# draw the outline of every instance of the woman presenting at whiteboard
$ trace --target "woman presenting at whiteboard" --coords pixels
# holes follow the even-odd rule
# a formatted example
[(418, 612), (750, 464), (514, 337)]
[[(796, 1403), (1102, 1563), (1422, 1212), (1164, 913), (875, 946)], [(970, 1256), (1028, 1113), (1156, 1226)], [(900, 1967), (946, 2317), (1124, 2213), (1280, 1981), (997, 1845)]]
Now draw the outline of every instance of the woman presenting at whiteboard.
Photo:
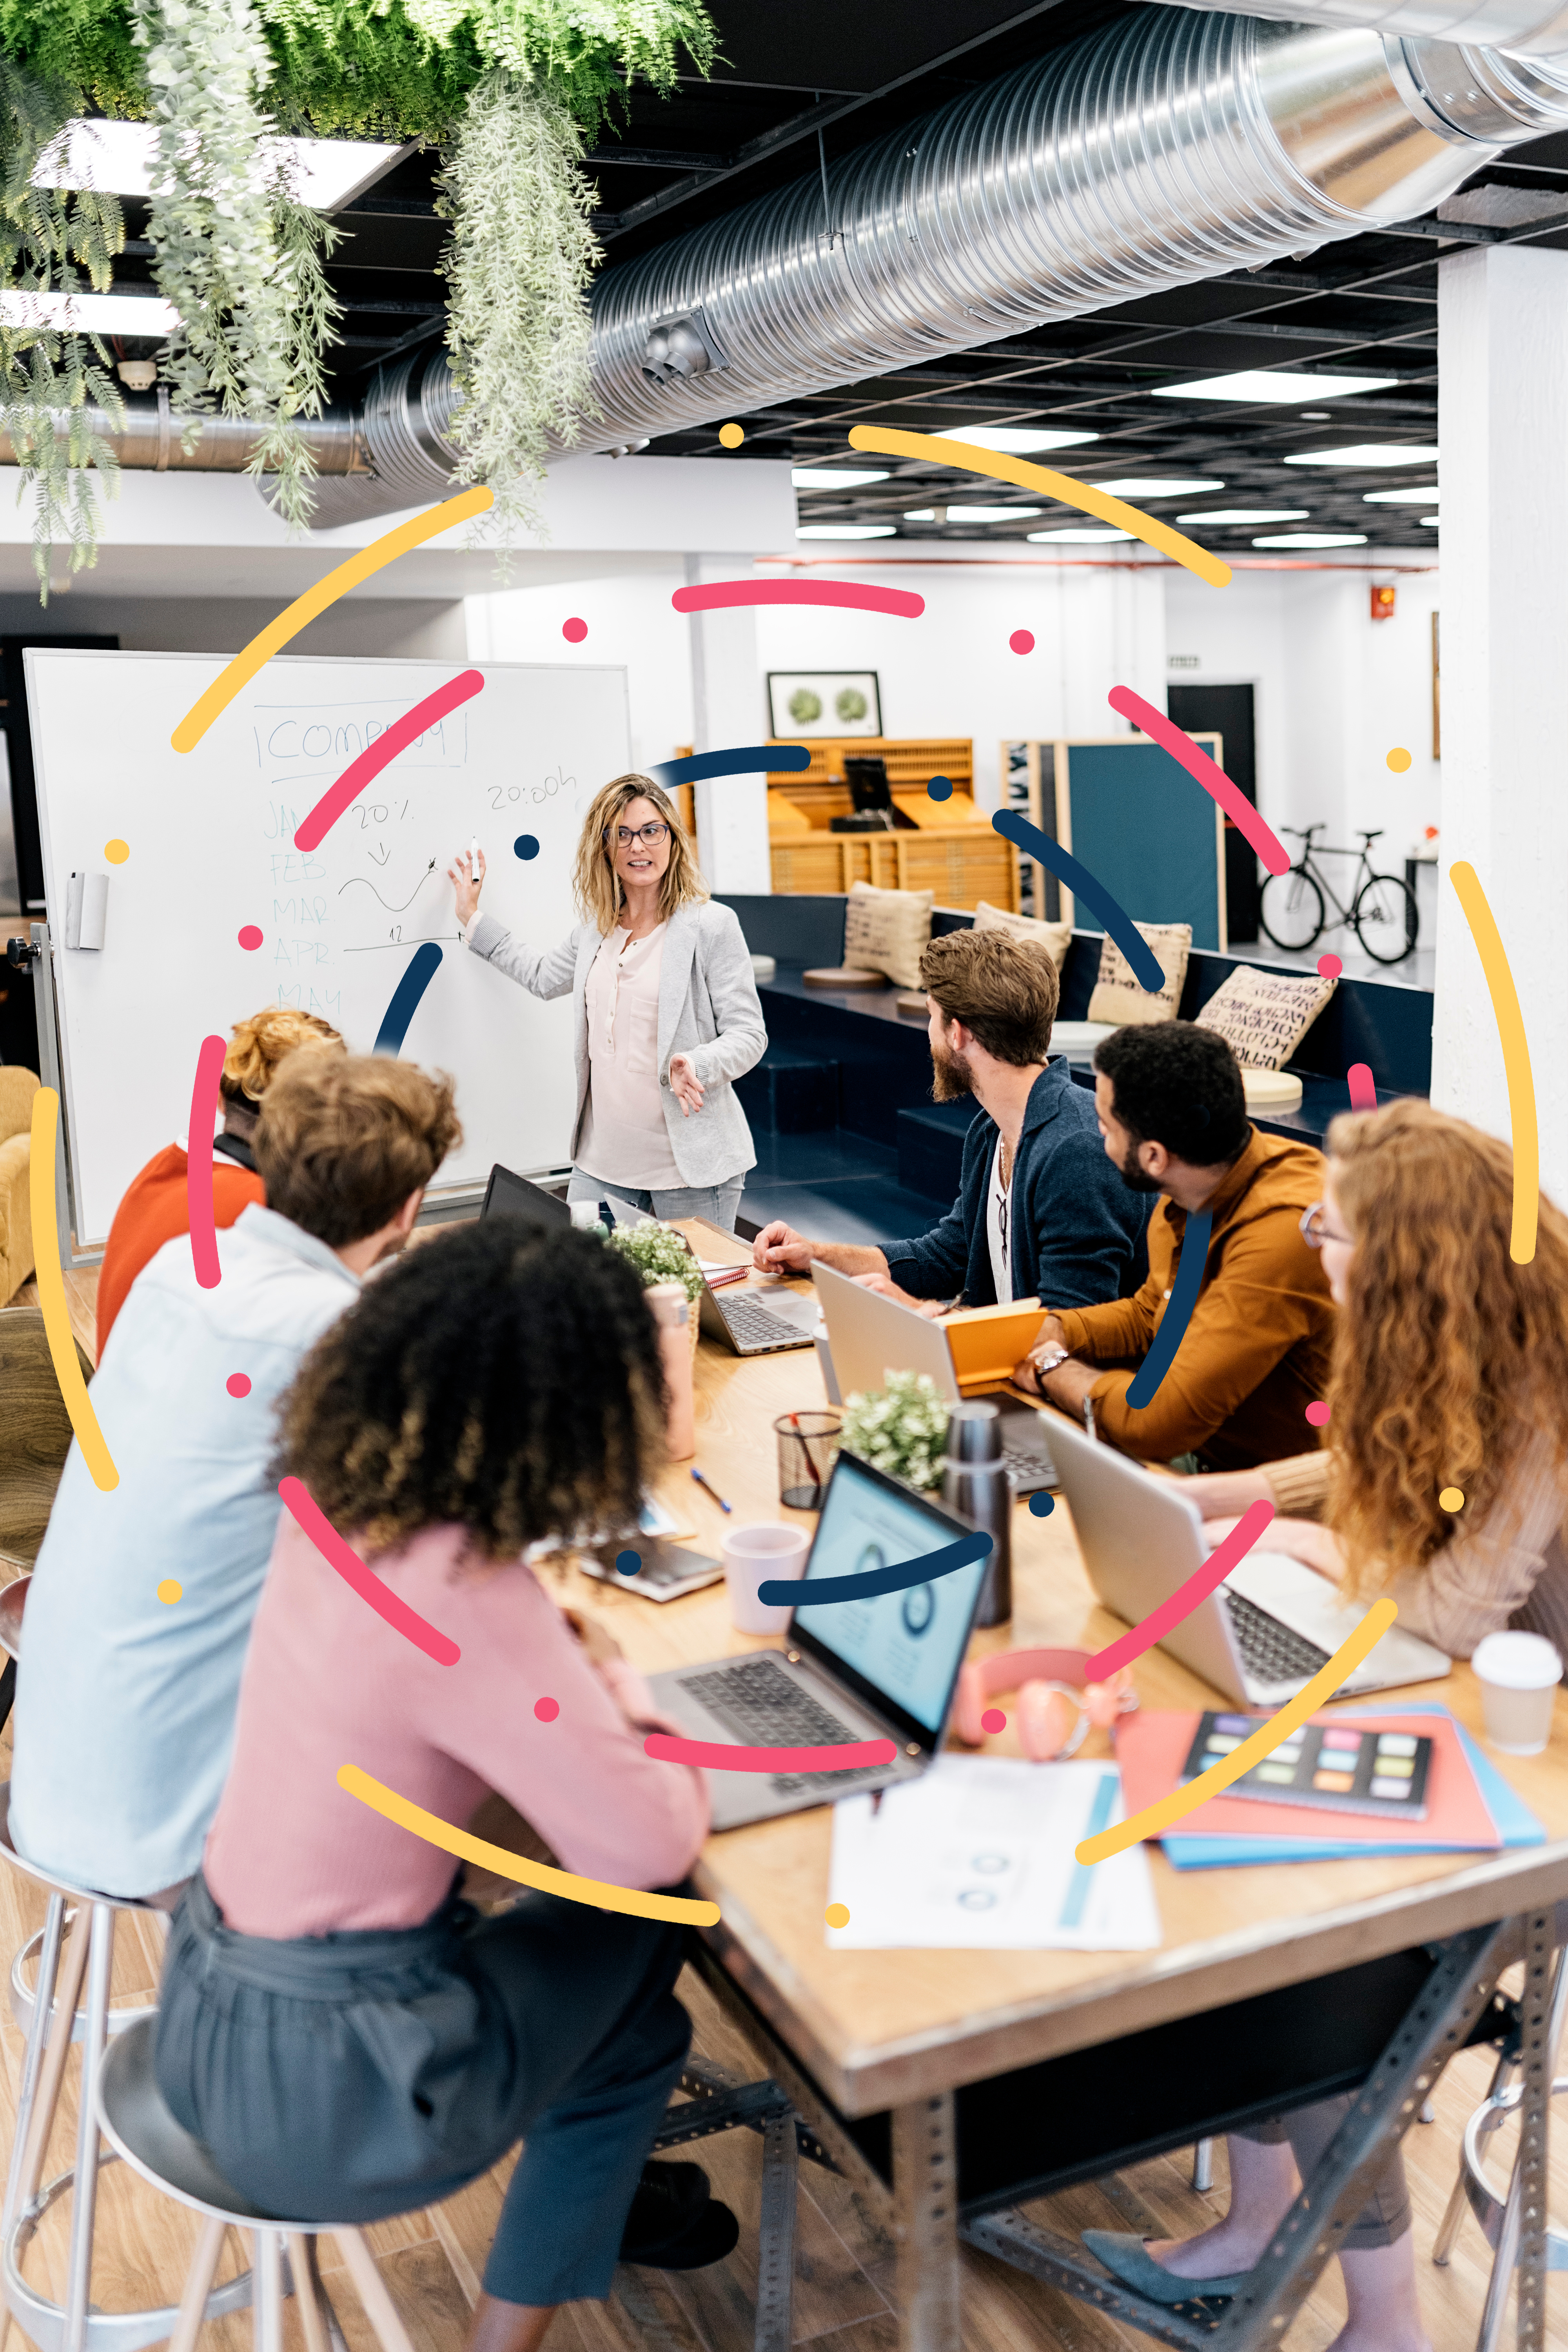
[(652, 779), (632, 772), (605, 786), (588, 811), (576, 856), (574, 887), (583, 921), (553, 949), (530, 948), (478, 907), (486, 869), (482, 853), (461, 853), (448, 871), (466, 941), (471, 950), (538, 998), (574, 997), (577, 1092), (569, 1200), (611, 1200), (664, 1219), (700, 1215), (732, 1232), (747, 1170), (756, 1163), (752, 1137), (732, 1084), (761, 1059), (768, 1043), (748, 951), (735, 914), (711, 900), (675, 806)]

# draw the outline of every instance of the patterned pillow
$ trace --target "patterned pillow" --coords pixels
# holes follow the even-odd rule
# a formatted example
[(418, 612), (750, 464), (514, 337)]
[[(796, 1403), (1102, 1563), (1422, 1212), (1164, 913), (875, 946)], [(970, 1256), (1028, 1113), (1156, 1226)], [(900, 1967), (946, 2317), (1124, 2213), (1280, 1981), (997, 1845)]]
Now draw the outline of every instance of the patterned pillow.
[(1243, 1067), (1278, 1071), (1291, 1058), (1306, 1032), (1333, 994), (1338, 982), (1316, 974), (1293, 975), (1242, 966), (1234, 971), (1196, 1015), (1196, 1024), (1215, 1031), (1226, 1040)]
[(1073, 934), (1072, 925), (1065, 923), (1054, 923), (1009, 912), (982, 900), (976, 904), (974, 925), (975, 929), (1004, 929), (1016, 938), (1037, 940), (1050, 951), (1059, 977), (1063, 969)]
[(935, 891), (881, 889), (858, 880), (851, 886), (847, 907), (843, 961), (846, 966), (881, 972), (901, 986), (912, 989), (920, 986), (920, 954), (930, 940)]
[(1191, 924), (1155, 925), (1138, 923), (1134, 927), (1151, 948), (1165, 976), (1164, 985), (1157, 993), (1145, 991), (1109, 933), (1104, 937), (1097, 982), (1085, 1016), (1091, 1022), (1107, 1022), (1121, 1025), (1146, 1025), (1176, 1019), (1193, 938)]

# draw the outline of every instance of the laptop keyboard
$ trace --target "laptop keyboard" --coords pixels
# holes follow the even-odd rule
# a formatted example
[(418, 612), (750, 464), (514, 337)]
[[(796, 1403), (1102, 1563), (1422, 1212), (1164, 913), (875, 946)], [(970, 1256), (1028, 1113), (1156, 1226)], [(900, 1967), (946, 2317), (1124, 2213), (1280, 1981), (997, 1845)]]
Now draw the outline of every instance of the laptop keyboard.
[(1309, 1679), (1329, 1662), (1330, 1654), (1237, 1592), (1226, 1590), (1223, 1596), (1229, 1613), (1230, 1624), (1246, 1669), (1258, 1681), (1271, 1685)]
[(715, 1299), (731, 1335), (740, 1346), (763, 1349), (810, 1344), (809, 1336), (802, 1333), (797, 1326), (771, 1312), (767, 1307), (748, 1298)]
[(1042, 1478), (1049, 1480), (1052, 1474), (1043, 1451), (1005, 1444), (1002, 1459), (1011, 1485), (1016, 1487), (1025, 1484), (1038, 1485)]
[[(684, 1677), (681, 1685), (749, 1745), (801, 1747), (837, 1744), (856, 1740), (859, 1735), (823, 1707), (770, 1656), (763, 1655)], [(859, 1767), (847, 1769), (774, 1776), (773, 1785), (777, 1792), (789, 1794), (809, 1787), (844, 1786), (886, 1767)]]

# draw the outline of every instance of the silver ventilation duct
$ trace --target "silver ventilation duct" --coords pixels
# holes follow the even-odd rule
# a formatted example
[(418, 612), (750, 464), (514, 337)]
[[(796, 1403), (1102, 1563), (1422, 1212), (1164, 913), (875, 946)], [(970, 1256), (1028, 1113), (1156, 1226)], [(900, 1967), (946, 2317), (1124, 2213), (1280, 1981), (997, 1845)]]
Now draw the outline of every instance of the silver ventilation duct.
[[(1457, 45), (1480, 45), (1515, 58), (1568, 61), (1568, 6), (1563, 0), (1254, 0), (1254, 14), (1278, 21), (1344, 28), (1362, 27), (1387, 36)], [(1181, 5), (1203, 10), (1206, 0), (1180, 0)]]
[[(112, 433), (105, 412), (90, 405), (87, 413), (89, 428), (114, 446), (121, 467), (132, 470), (242, 472), (247, 464), (257, 441), (256, 426), (244, 419), (218, 415), (207, 418), (189, 452), (182, 445), (183, 420), (172, 414), (166, 390), (152, 397), (127, 397), (124, 430)], [(360, 476), (368, 489), (374, 485), (358, 415), (337, 407), (300, 426), (322, 477)], [(9, 436), (0, 429), (0, 464), (16, 462)]]

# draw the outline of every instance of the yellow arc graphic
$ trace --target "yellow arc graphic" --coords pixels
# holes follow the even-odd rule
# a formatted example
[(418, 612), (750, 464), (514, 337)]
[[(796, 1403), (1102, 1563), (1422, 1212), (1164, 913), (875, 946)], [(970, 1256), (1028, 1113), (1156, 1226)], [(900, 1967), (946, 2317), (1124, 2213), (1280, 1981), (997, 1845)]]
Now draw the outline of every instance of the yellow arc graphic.
[(1083, 510), (1151, 545), (1214, 586), (1224, 587), (1232, 580), (1231, 567), (1174, 529), (1107, 492), (1052, 468), (947, 438), (877, 426), (857, 425), (847, 434), (850, 446), (859, 450), (940, 462), (955, 468), (1010, 482)]
[(174, 751), (186, 753), (195, 747), (214, 721), (271, 656), (336, 601), (407, 551), (460, 522), (488, 510), (494, 501), (490, 489), (478, 486), (429, 509), (378, 539), (330, 572), (276, 617), (236, 656), (180, 722), (171, 739)]
[(641, 1917), (700, 1926), (717, 1925), (721, 1916), (718, 1905), (709, 1901), (668, 1896), (598, 1881), (531, 1862), (458, 1829), (417, 1806), (353, 1765), (343, 1765), (335, 1776), (341, 1788), (400, 1827), (450, 1853), (543, 1892), (603, 1909)]
[(56, 1148), (59, 1098), (55, 1089), (40, 1087), (33, 1099), (30, 1139), (29, 1196), (36, 1262), (35, 1274), (48, 1346), (62, 1399), (81, 1452), (96, 1486), (103, 1492), (115, 1489), (121, 1479), (90, 1402), (79, 1361), (67, 1304), (58, 1250), (56, 1192)]
[(1517, 991), (1494, 917), (1474, 867), (1466, 860), (1452, 864), (1448, 873), (1474, 940), (1490, 996), (1502, 1053), (1510, 1105), (1513, 1163), (1513, 1193), (1510, 1256), (1515, 1264), (1529, 1265), (1535, 1255), (1538, 1232), (1540, 1158), (1537, 1106), (1527, 1039)]
[(1267, 1757), (1331, 1697), (1367, 1655), (1398, 1615), (1397, 1604), (1388, 1598), (1374, 1602), (1360, 1624), (1300, 1693), (1229, 1755), (1193, 1780), (1129, 1819), (1076, 1846), (1076, 1861), (1086, 1865), (1104, 1860), (1167, 1828), (1228, 1787)]

